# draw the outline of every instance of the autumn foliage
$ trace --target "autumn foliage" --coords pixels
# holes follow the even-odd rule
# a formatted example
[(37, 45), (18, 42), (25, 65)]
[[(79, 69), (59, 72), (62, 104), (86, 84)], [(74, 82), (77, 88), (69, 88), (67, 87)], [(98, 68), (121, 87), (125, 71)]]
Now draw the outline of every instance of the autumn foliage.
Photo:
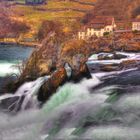
[(58, 35), (56, 36), (61, 38), (63, 34), (62, 30), (63, 28), (62, 24), (60, 22), (54, 21), (50, 21), (47, 20), (43, 21), (43, 22), (40, 28), (38, 33), (38, 37), (39, 41), (41, 41), (47, 37), (49, 33), (50, 34), (53, 33), (54, 32), (56, 33), (54, 34)]
[(14, 21), (9, 18), (10, 17), (1, 16), (0, 19), (0, 38), (9, 37), (20, 37), (18, 36), (22, 33), (26, 33), (30, 28), (31, 27), (28, 27), (25, 23), (17, 21)]

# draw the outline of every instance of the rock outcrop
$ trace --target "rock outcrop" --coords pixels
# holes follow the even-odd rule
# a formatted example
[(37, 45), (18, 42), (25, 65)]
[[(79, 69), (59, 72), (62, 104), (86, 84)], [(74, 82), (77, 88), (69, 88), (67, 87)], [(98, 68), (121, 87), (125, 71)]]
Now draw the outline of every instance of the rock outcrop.
[[(125, 45), (121, 42), (118, 43), (116, 39), (115, 47), (112, 40), (113, 39), (106, 37), (93, 40), (92, 38), (86, 41), (84, 40), (80, 40), (72, 39), (68, 41), (64, 42), (61, 42), (58, 37), (57, 39), (57, 35), (55, 32), (51, 32), (43, 41), (42, 46), (35, 50), (32, 55), (28, 61), (24, 70), (18, 82), (17, 81), (17, 85), (19, 85), (28, 80), (33, 80), (41, 76), (48, 75), (52, 76), (51, 77), (41, 88), (39, 94), (38, 99), (42, 101), (46, 101), (57, 89), (60, 85), (64, 84), (67, 81), (71, 81), (76, 82), (80, 80), (85, 77), (90, 78), (91, 76), (87, 67), (86, 63), (89, 57), (93, 54), (97, 53), (104, 52), (108, 53), (122, 50), (127, 51), (133, 50), (134, 51), (138, 51), (140, 48), (138, 43), (136, 43), (136, 47), (129, 46), (125, 44)], [(106, 71), (112, 71), (119, 70), (123, 67), (129, 66), (125, 63), (121, 63), (121, 65), (102, 65), (99, 70)], [(103, 58), (103, 56), (100, 56), (99, 59), (117, 59), (125, 58), (125, 56), (121, 55), (115, 55), (115, 52), (112, 58), (105, 57), (107, 58)]]
[(34, 51), (27, 63), (25, 69), (23, 69), (23, 73), (19, 79), (16, 83), (17, 87), (26, 81), (34, 80), (39, 77), (46, 75), (50, 75), (51, 76), (45, 83), (41, 88), (39, 93), (38, 98), (41, 101), (45, 101), (56, 91), (59, 86), (63, 85), (66, 81), (70, 81), (77, 82), (83, 78), (85, 77), (89, 78), (91, 77), (85, 62), (86, 62), (89, 56), (90, 48), (85, 49), (86, 47), (86, 42), (84, 41), (79, 42), (79, 40), (74, 40), (73, 42), (64, 44), (59, 42), (58, 38), (54, 32), (52, 32), (43, 42), (41, 47)]

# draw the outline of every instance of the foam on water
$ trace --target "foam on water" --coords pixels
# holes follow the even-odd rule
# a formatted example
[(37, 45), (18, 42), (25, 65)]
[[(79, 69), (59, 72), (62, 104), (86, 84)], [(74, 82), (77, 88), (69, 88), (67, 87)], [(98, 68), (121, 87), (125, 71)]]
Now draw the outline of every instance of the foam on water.
[[(74, 140), (87, 140), (85, 139), (94, 140), (140, 140), (139, 128), (140, 130), (140, 118), (138, 114), (140, 113), (139, 108), (140, 107), (139, 100), (139, 93), (133, 93), (133, 96), (128, 93), (123, 95), (115, 101), (111, 102), (108, 99), (117, 87), (117, 86), (104, 87), (93, 92), (90, 92), (89, 88), (97, 86), (101, 81), (94, 78), (93, 79), (81, 81), (79, 84), (68, 83), (61, 87), (57, 91), (44, 106), (41, 110), (36, 109), (24, 111), (15, 116), (8, 116), (4, 114), (0, 114), (1, 121), (0, 126), (1, 138), (8, 140), (56, 140), (61, 139)], [(21, 94), (18, 89), (17, 95)], [(132, 109), (136, 111), (134, 115)], [(36, 82), (41, 80), (40, 78)], [(136, 101), (136, 103), (133, 102)]]
[[(46, 77), (42, 77), (32, 82), (25, 83), (24, 85), (19, 88), (14, 96), (25, 96), (25, 100), (23, 102), (23, 108), (21, 112), (17, 115), (11, 116), (1, 113), (0, 116), (1, 123), (0, 124), (0, 135), (2, 140), (58, 140), (121, 140), (140, 140), (140, 102), (139, 104), (140, 96), (139, 92), (135, 87), (128, 91), (131, 86), (129, 82), (125, 87), (121, 85), (114, 85), (112, 82), (112, 85), (108, 86), (105, 84), (99, 88), (97, 87), (103, 83), (104, 83), (104, 78), (106, 75), (106, 79), (115, 76), (119, 80), (123, 72), (123, 78), (128, 79), (124, 76), (129, 74), (130, 71), (132, 78), (137, 75), (132, 74), (137, 69), (136, 68), (132, 69), (112, 72), (108, 73), (98, 73), (94, 74), (92, 79), (87, 80), (87, 79), (82, 80), (79, 84), (71, 83), (67, 83), (58, 89), (56, 93), (48, 100), (41, 110), (37, 109), (24, 110), (26, 106), (31, 100), (36, 101), (36, 96), (40, 87), (46, 79)], [(1, 100), (10, 96), (12, 96), (8, 94), (0, 98)], [(140, 85), (136, 85), (139, 90)], [(131, 57), (135, 57), (133, 54)], [(124, 92), (120, 92), (121, 89)]]
[(120, 100), (118, 100), (117, 104), (116, 102), (116, 107), (119, 111), (124, 112), (128, 112), (129, 111), (133, 113), (138, 112), (136, 111), (140, 110), (140, 94), (138, 93), (130, 93), (132, 94), (127, 94), (122, 96)]
[(15, 67), (18, 62), (13, 61), (15, 62), (1, 61), (0, 62), (0, 77), (6, 77), (4, 76), (9, 75), (14, 73), (15, 74), (19, 74), (19, 69)]
[[(99, 104), (105, 101), (108, 95), (90, 95), (88, 89), (92, 86), (98, 85), (96, 84), (100, 81), (96, 79), (91, 79), (93, 80), (85, 80), (80, 83), (76, 85), (76, 84), (69, 83), (59, 89), (58, 91), (43, 108), (42, 110), (38, 110), (34, 111), (30, 110), (31, 111), (24, 111), (19, 114), (20, 115), (14, 116), (10, 116), (2, 114), (0, 114), (2, 123), (1, 122), (0, 127), (2, 139), (15, 140), (25, 140), (25, 138), (28, 140), (28, 139), (33, 140), (39, 140), (44, 137), (42, 136), (40, 132), (42, 132), (41, 129), (45, 126), (45, 130), (44, 128), (43, 130), (44, 133), (44, 129), (47, 133), (47, 126), (44, 125), (46, 122), (46, 125), (50, 119), (50, 123), (51, 122), (58, 118), (56, 117), (55, 119), (55, 114), (57, 111), (59, 118), (61, 115), (61, 113), (66, 114), (72, 113), (74, 117), (71, 121), (72, 122), (75, 120), (82, 120), (78, 117), (83, 116), (82, 119), (86, 115), (88, 110), (90, 110), (90, 105), (89, 107), (87, 106), (86, 108), (86, 104), (90, 102), (93, 104)], [(14, 96), (19, 96), (23, 94), (26, 87), (30, 89), (31, 87), (35, 90), (35, 86), (39, 86), (39, 84), (41, 85), (43, 79), (41, 78), (40, 78), (33, 82), (27, 83), (26, 83), (20, 88), (19, 89)], [(13, 95), (8, 94), (1, 97), (3, 99), (11, 96)], [(94, 96), (96, 102), (92, 103), (92, 101), (91, 96)], [(68, 127), (75, 123), (72, 123), (72, 124), (68, 123)], [(32, 95), (32, 93), (28, 93), (28, 95)], [(67, 107), (68, 111), (65, 111)], [(42, 133), (47, 137), (46, 136), (47, 134)], [(31, 90), (33, 93), (33, 89)]]
[[(8, 103), (7, 109), (10, 111), (14, 111), (16, 112), (20, 107), (20, 110), (24, 110), (29, 107), (31, 108), (38, 107), (39, 102), (37, 100), (37, 95), (40, 88), (43, 84), (48, 78), (48, 76), (44, 76), (46, 77), (41, 77), (36, 80), (31, 82), (27, 82), (20, 87), (14, 94), (5, 94), (1, 96), (0, 97), (0, 102), (2, 105), (4, 101), (4, 103), (4, 104), (7, 104), (7, 103), (5, 103), (6, 102), (11, 102), (11, 104)], [(13, 108), (12, 110), (10, 109)]]
[(97, 127), (90, 129), (84, 134), (82, 139), (103, 140), (139, 140), (140, 136), (139, 130), (138, 129), (125, 127), (119, 126), (105, 126), (101, 127)]

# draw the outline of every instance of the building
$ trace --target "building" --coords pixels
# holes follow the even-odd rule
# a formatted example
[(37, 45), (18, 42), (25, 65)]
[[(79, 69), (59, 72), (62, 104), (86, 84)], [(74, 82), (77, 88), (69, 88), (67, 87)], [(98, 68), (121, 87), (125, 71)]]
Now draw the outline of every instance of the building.
[(96, 17), (89, 23), (87, 25), (84, 29), (84, 30), (78, 32), (78, 38), (81, 39), (86, 39), (92, 36), (95, 36), (100, 37), (104, 36), (105, 33), (109, 33), (114, 32), (112, 31), (116, 28), (115, 19), (113, 17), (105, 16), (98, 16)]
[(140, 19), (135, 19), (137, 20), (133, 20), (132, 23), (132, 30), (135, 31), (140, 31)]

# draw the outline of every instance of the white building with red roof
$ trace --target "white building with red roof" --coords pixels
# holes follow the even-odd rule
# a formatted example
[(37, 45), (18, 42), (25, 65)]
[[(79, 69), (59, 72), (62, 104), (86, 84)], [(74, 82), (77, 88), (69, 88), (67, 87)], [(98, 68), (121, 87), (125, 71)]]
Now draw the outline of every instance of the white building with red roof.
[(95, 36), (100, 37), (104, 36), (105, 33), (109, 33), (113, 32), (113, 31), (116, 27), (115, 21), (113, 17), (105, 16), (98, 16), (94, 18), (91, 22), (86, 25), (88, 26), (85, 26), (83, 31), (79, 31), (78, 34), (78, 38), (81, 39), (86, 39), (92, 36)]

